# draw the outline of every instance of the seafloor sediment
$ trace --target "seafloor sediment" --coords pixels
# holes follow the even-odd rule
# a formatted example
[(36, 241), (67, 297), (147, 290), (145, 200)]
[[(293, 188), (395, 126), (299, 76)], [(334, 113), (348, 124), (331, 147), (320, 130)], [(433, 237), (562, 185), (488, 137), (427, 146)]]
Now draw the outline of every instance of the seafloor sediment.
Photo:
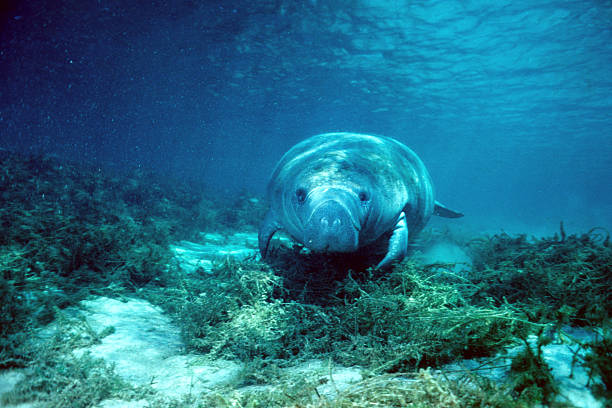
[[(248, 194), (221, 199), (189, 185), (167, 181), (150, 174), (111, 175), (43, 157), (24, 157), (4, 152), (0, 158), (0, 307), (0, 402), (4, 405), (29, 404), (33, 406), (158, 406), (186, 407), (235, 406), (358, 407), (375, 406), (440, 407), (610, 406), (612, 395), (612, 339), (609, 326), (612, 301), (612, 250), (607, 232), (599, 228), (568, 236), (562, 229), (553, 237), (463, 234), (426, 230), (410, 258), (385, 273), (371, 269), (368, 257), (337, 256), (324, 257), (309, 253), (285, 238), (277, 241), (270, 260), (264, 264), (256, 255), (255, 231), (266, 204)], [(440, 256), (440, 242), (461, 257)]]

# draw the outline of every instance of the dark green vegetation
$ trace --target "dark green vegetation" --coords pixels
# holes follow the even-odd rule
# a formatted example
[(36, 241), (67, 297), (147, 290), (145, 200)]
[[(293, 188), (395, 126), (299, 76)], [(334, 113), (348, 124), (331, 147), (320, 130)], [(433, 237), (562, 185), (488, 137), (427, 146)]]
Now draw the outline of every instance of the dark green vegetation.
[[(120, 295), (129, 294), (147, 285), (161, 285), (171, 258), (169, 243), (179, 239), (192, 238), (196, 231), (218, 225), (238, 228), (237, 219), (252, 220), (259, 215), (255, 203), (239, 199), (241, 205), (215, 205), (213, 201), (204, 199), (201, 191), (192, 192), (187, 186), (151, 181), (151, 175), (140, 172), (127, 176), (108, 176), (95, 169), (84, 169), (44, 157), (23, 157), (1, 152), (0, 161), (0, 318), (0, 368), (23, 366), (27, 360), (19, 349), (30, 330), (53, 320), (55, 307), (61, 309), (77, 303), (90, 294)], [(218, 211), (210, 208), (227, 208)]]
[(505, 234), (473, 241), (468, 244), (474, 260), (473, 276), (470, 280), (479, 288), (473, 295), (474, 299), (494, 299), (497, 304), (508, 303), (521, 310), (531, 321), (552, 322), (559, 324), (570, 324), (580, 326), (598, 326), (609, 319), (612, 309), (612, 245), (607, 231), (596, 228), (582, 235), (566, 236), (561, 224), (560, 235), (551, 238), (537, 239), (529, 239), (525, 236), (512, 237)]
[(589, 368), (594, 375), (600, 377), (602, 384), (593, 384), (593, 390), (595, 395), (606, 400), (609, 406), (612, 406), (612, 333), (608, 332), (598, 340), (592, 342), (587, 345), (589, 352), (586, 356), (584, 362), (585, 366)]
[(440, 274), (437, 268), (422, 268), (413, 263), (404, 263), (388, 274), (376, 276), (368, 272), (353, 273), (334, 283), (325, 294), (320, 292), (316, 304), (293, 298), (298, 288), (291, 288), (291, 278), (282, 275), (283, 269), (275, 270), (264, 264), (253, 261), (224, 263), (218, 266), (214, 274), (200, 277), (173, 274), (174, 278), (182, 280), (163, 289), (151, 291), (151, 298), (178, 315), (189, 347), (216, 357), (237, 358), (245, 361), (256, 360), (285, 364), (296, 359), (319, 357), (331, 358), (340, 364), (364, 366), (375, 372), (396, 372), (442, 364), (460, 358), (485, 356), (512, 342), (516, 334), (528, 331), (530, 324), (505, 305), (497, 307), (492, 303), (475, 306), (470, 304), (460, 287), (464, 282), (456, 277)]
[[(379, 406), (528, 407), (542, 401), (553, 405), (558, 390), (541, 355), (541, 348), (562, 331), (563, 326), (607, 327), (612, 309), (612, 253), (607, 232), (595, 229), (583, 235), (559, 236), (541, 239), (500, 235), (456, 242), (471, 254), (475, 265), (458, 275), (450, 265), (423, 266), (409, 260), (384, 273), (369, 269), (370, 260), (344, 256), (325, 258), (282, 246), (275, 248), (269, 264), (254, 260), (218, 262), (212, 273), (184, 271), (172, 265), (169, 244), (185, 238), (197, 241), (199, 231), (254, 231), (265, 210), (259, 201), (244, 196), (222, 203), (189, 186), (158, 181), (141, 171), (129, 176), (109, 176), (42, 157), (25, 158), (4, 153), (0, 161), (0, 368), (28, 367), (30, 374), (5, 401), (16, 402), (34, 398), (56, 407), (71, 399), (73, 406), (90, 406), (76, 397), (86, 394), (91, 402), (114, 396), (143, 396), (115, 376), (111, 367), (86, 355), (77, 358), (66, 351), (74, 339), (52, 339), (38, 345), (29, 341), (38, 328), (60, 317), (60, 311), (91, 295), (144, 297), (166, 309), (181, 328), (188, 349), (210, 357), (236, 359), (246, 364), (241, 384), (204, 396), (191, 396), (182, 401), (164, 402), (163, 406), (231, 406), (364, 407), (376, 402)], [(524, 345), (507, 369), (512, 373), (507, 383), (494, 383), (472, 371), (451, 378), (432, 374), (426, 369), (466, 358), (490, 357), (511, 345)], [(367, 373), (365, 379), (332, 399), (317, 391), (330, 377), (291, 376), (281, 369), (314, 359), (328, 361), (331, 367), (359, 365)], [(610, 398), (612, 358), (609, 333), (603, 333), (600, 340), (584, 346), (589, 352), (582, 363), (592, 371), (594, 391), (603, 398)], [(77, 378), (66, 397), (52, 393), (70, 378)], [(245, 385), (269, 385), (264, 389), (240, 390)], [(433, 232), (433, 239), (449, 238)]]

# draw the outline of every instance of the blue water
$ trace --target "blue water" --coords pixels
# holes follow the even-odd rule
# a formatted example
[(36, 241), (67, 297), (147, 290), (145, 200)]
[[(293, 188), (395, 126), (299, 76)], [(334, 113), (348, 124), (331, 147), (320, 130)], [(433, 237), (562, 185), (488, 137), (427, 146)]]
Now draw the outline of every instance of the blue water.
[(495, 231), (546, 233), (555, 231), (562, 219), (569, 231), (583, 231), (598, 224), (612, 229), (612, 1), (546, 1), (540, 0), (464, 1), (320, 0), (204, 1), (147, 2), (134, 0), (62, 1), (5, 1), (1, 7), (0, 68), (0, 148), (35, 153), (46, 153), (110, 168), (145, 167), (173, 177), (188, 177), (225, 193), (245, 190), (261, 195), (275, 162), (293, 144), (313, 134), (334, 131), (355, 131), (388, 135), (403, 141), (422, 157), (434, 178), (439, 200), (467, 215), (452, 225)]

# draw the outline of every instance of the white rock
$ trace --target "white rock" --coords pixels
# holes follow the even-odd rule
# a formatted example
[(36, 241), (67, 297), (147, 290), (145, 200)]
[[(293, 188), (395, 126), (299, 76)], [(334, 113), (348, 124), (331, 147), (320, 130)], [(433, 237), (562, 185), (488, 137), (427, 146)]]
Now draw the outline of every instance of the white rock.
[(87, 309), (84, 317), (91, 327), (98, 332), (109, 326), (113, 326), (116, 331), (102, 339), (101, 343), (75, 352), (80, 353), (88, 351), (95, 357), (102, 358), (108, 362), (114, 364), (116, 373), (134, 385), (151, 385), (166, 396), (175, 397), (191, 393), (198, 393), (214, 387), (234, 381), (240, 375), (241, 367), (237, 363), (226, 361), (216, 361), (212, 363), (204, 363), (201, 356), (183, 353), (184, 347), (181, 341), (179, 330), (160, 309), (143, 300), (131, 299), (126, 302), (102, 297), (82, 302)]
[(98, 406), (100, 408), (144, 408), (149, 406), (149, 401), (143, 399), (134, 401), (128, 401), (117, 399), (109, 399), (101, 402)]
[(170, 247), (175, 255), (175, 260), (179, 266), (188, 273), (193, 273), (198, 269), (210, 273), (215, 262), (219, 262), (229, 257), (241, 260), (257, 254), (257, 234), (253, 233), (237, 233), (233, 235), (224, 236), (216, 233), (207, 233), (202, 235), (202, 243), (196, 243), (188, 241), (181, 241), (177, 244)]
[(454, 273), (461, 274), (466, 269), (470, 269), (472, 265), (472, 259), (466, 254), (464, 250), (455, 244), (448, 242), (437, 242), (425, 250), (423, 254), (419, 257), (419, 261), (425, 264), (435, 264), (439, 263), (450, 264), (455, 264), (452, 270)]
[(10, 369), (12, 370), (0, 371), (0, 395), (7, 392), (11, 391), (15, 386), (18, 382), (25, 378), (25, 374), (23, 369)]

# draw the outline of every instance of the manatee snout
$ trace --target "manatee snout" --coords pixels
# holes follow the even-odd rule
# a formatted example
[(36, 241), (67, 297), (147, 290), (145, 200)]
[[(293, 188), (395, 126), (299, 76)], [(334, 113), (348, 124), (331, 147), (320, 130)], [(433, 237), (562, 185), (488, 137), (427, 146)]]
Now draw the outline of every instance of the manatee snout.
[(328, 200), (315, 206), (304, 227), (304, 244), (311, 249), (318, 252), (352, 252), (357, 250), (359, 231), (350, 207), (343, 203), (337, 200)]

